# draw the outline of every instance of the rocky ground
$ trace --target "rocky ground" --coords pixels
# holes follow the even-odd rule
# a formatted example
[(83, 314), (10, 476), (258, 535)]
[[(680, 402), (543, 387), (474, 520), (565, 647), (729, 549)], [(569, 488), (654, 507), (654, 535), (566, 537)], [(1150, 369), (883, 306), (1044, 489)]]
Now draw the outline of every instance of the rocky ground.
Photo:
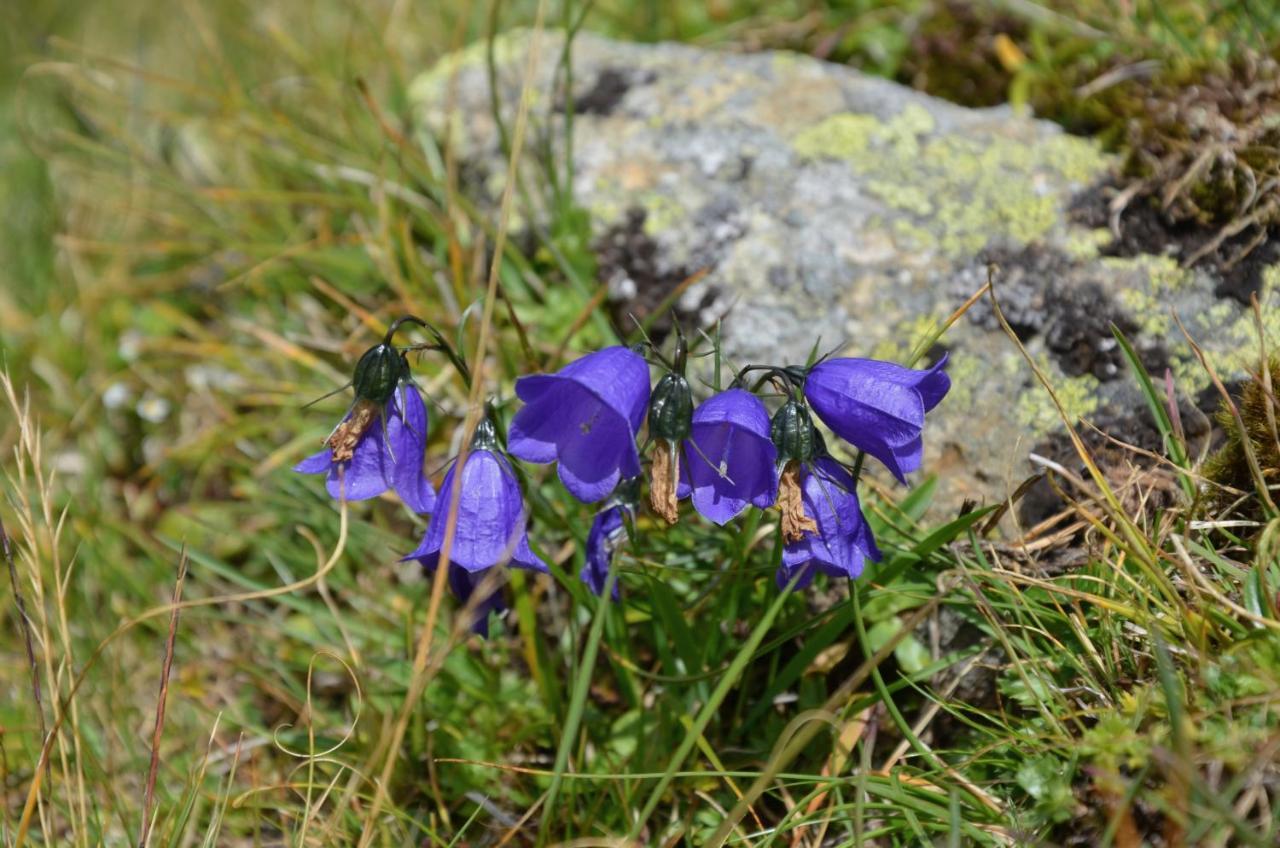
[[(1240, 376), (1256, 356), (1254, 324), (1246, 302), (1277, 269), (1255, 261), (1225, 276), (1183, 268), (1141, 215), (1111, 216), (1113, 161), (1093, 142), (1003, 108), (963, 108), (841, 66), (777, 51), (740, 55), (671, 44), (625, 44), (586, 34), (573, 42), (574, 197), (590, 216), (600, 279), (607, 283), (617, 319), (651, 310), (691, 275), (705, 273), (677, 299), (684, 320), (707, 326), (722, 317), (726, 350), (736, 363), (803, 359), (819, 338), (824, 349), (845, 343), (848, 353), (899, 359), (984, 284), (989, 262), (998, 264), (997, 290), (1014, 331), (1050, 376), (1069, 415), (1110, 422), (1140, 440), (1153, 433), (1111, 326), (1126, 333), (1153, 376), (1171, 375), (1186, 406), (1213, 406), (1208, 384), (1176, 322), (1180, 317), (1227, 379)], [(1059, 417), (986, 302), (979, 302), (930, 355), (950, 350), (955, 389), (937, 416), (925, 466), (948, 476), (948, 501), (1001, 498), (1029, 473), (1028, 452), (1053, 452)], [(422, 127), (454, 144), (491, 199), (501, 190), (503, 157), (482, 44), (439, 64), (413, 86)], [(552, 150), (563, 143), (562, 36), (542, 37), (533, 108), (535, 131)], [(511, 122), (530, 37), (515, 32), (495, 47), (499, 115)], [(457, 72), (455, 121), (444, 126), (446, 93)]]

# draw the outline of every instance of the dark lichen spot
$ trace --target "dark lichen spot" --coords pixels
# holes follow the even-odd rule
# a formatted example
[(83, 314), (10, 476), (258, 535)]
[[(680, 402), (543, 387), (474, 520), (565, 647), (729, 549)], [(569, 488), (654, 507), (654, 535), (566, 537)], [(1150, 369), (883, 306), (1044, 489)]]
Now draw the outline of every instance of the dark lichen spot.
[[(662, 261), (658, 244), (645, 230), (646, 213), (643, 208), (630, 208), (622, 221), (606, 230), (595, 243), (599, 281), (610, 289), (609, 309), (615, 325), (626, 333), (635, 327), (631, 317), (642, 322), (665, 304), (672, 295), (696, 270), (681, 264), (670, 264)], [(717, 292), (709, 288), (692, 308), (677, 298), (671, 309), (686, 327), (696, 325), (701, 311), (713, 303)], [(673, 328), (669, 312), (655, 318), (649, 329), (650, 336), (657, 342)]]
[[(591, 87), (574, 98), (574, 114), (605, 116), (612, 114), (628, 91), (635, 85), (652, 81), (653, 74), (646, 74), (638, 77), (630, 72), (616, 68), (605, 68), (598, 74)], [(564, 102), (557, 103), (557, 111), (564, 112)]]
[[(988, 250), (980, 258), (984, 263), (994, 262), (1000, 269), (995, 288), (1003, 311), (1014, 333), (1024, 342), (1039, 336), (1067, 376), (1090, 374), (1102, 381), (1114, 380), (1124, 374), (1124, 356), (1111, 331), (1114, 325), (1132, 342), (1148, 371), (1160, 372), (1168, 365), (1168, 355), (1159, 341), (1141, 335), (1135, 322), (1117, 305), (1098, 281), (1087, 278), (1088, 269), (1061, 253), (1037, 244), (1020, 249), (997, 248)], [(977, 303), (969, 312), (970, 320), (992, 330), (999, 326), (988, 300)]]

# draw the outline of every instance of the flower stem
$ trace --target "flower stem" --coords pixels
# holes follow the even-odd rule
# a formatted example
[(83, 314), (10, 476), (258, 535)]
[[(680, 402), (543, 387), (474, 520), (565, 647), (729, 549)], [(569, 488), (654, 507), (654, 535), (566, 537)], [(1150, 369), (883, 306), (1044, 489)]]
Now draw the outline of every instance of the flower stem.
[(570, 754), (578, 735), (596, 661), (600, 641), (617, 577), (617, 568), (610, 567), (604, 588), (597, 600), (597, 605), (575, 680), (565, 724), (557, 751), (553, 774), (544, 805), (539, 834), (539, 844), (543, 844), (546, 838)]
[[(669, 785), (727, 696), (730, 690), (737, 682), (789, 597), (796, 581), (798, 574), (777, 596), (759, 621), (700, 711), (658, 782), (654, 787), (631, 830), (628, 839), (628, 844), (635, 844), (641, 831), (661, 800)], [(782, 544), (775, 544), (774, 556), (775, 566), (781, 561)]]

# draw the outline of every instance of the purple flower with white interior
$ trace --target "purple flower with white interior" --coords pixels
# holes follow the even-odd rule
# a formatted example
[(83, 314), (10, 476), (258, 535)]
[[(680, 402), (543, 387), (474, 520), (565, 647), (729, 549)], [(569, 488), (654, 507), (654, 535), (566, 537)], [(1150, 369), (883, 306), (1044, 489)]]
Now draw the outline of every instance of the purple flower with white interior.
[(694, 410), (689, 438), (680, 446), (684, 453), (677, 495), (680, 499), (691, 494), (694, 506), (699, 514), (719, 525), (727, 524), (751, 504), (764, 510), (774, 505), (778, 493), (777, 452), (770, 436), (770, 419), (763, 402), (753, 394), (741, 388), (732, 388), (706, 399)]
[(515, 415), (509, 431), (508, 450), (511, 455), (532, 463), (558, 462), (558, 476), (569, 492), (583, 502), (598, 502), (613, 492), (621, 479), (639, 475), (640, 469), (636, 438), (649, 398), (649, 369), (643, 357), (626, 347), (614, 346), (583, 356), (554, 374), (540, 374), (521, 377), (516, 383), (516, 392), (526, 405)]
[(948, 357), (944, 356), (929, 369), (917, 370), (879, 360), (852, 358), (838, 358), (822, 361), (809, 370), (804, 383), (804, 395), (813, 411), (839, 437), (881, 461), (900, 481), (905, 482), (905, 475), (920, 466), (923, 452), (922, 430), (926, 413), (936, 407), (951, 387), (944, 369)]
[(807, 586), (818, 572), (835, 577), (855, 578), (860, 576), (867, 560), (880, 561), (881, 554), (861, 510), (854, 478), (845, 468), (830, 457), (819, 457), (804, 465), (799, 473), (804, 511), (816, 522), (816, 531), (804, 533), (797, 541), (786, 541), (777, 578), (778, 586), (785, 586), (798, 575), (797, 588)]

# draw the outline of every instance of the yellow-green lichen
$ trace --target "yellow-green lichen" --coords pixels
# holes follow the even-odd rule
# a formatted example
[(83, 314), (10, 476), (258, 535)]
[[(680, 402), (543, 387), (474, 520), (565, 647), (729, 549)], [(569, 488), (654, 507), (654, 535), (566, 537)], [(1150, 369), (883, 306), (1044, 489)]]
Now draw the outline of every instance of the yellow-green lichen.
[(916, 249), (937, 249), (948, 255), (971, 255), (999, 234), (1027, 244), (1040, 238), (1060, 221), (1060, 194), (1046, 189), (1046, 178), (1081, 183), (1100, 175), (1108, 162), (1095, 143), (1062, 134), (1030, 142), (995, 134), (980, 138), (945, 133), (937, 136), (934, 118), (923, 107), (911, 103), (893, 118), (884, 122), (871, 115), (849, 113), (832, 116), (798, 133), (792, 140), (793, 149), (804, 158), (831, 158), (844, 160), (857, 172), (872, 177), (865, 188), (890, 207), (927, 223), (902, 229), (894, 222), (895, 233), (910, 235)]
[(876, 344), (869, 353), (858, 353), (854, 355), (864, 356), (906, 364), (906, 358), (937, 332), (939, 321), (928, 315), (917, 315), (894, 326), (892, 332)]
[(915, 215), (923, 217), (931, 214), (935, 209), (928, 193), (922, 188), (917, 186), (896, 184), (892, 182), (872, 179), (867, 182), (866, 190), (870, 193), (890, 202), (897, 208)]
[[(1050, 375), (1054, 392), (1068, 419), (1074, 424), (1078, 419), (1092, 415), (1099, 406), (1098, 391), (1100, 384), (1097, 378), (1089, 374), (1072, 377), (1063, 376), (1043, 358), (1039, 365), (1045, 373)], [(1037, 436), (1047, 434), (1060, 426), (1062, 419), (1057, 408), (1043, 389), (1037, 388), (1021, 393), (1017, 401), (1015, 412), (1016, 420)]]
[(1071, 258), (1078, 261), (1092, 260), (1098, 257), (1101, 247), (1110, 243), (1113, 239), (1111, 232), (1105, 228), (1090, 229), (1072, 228), (1068, 233), (1061, 246), (1064, 253)]
[(792, 144), (797, 153), (806, 158), (836, 158), (851, 159), (866, 151), (876, 133), (884, 127), (883, 123), (871, 115), (847, 113), (833, 116), (803, 130), (793, 138)]
[[(433, 102), (438, 99), (437, 95), (453, 76), (471, 68), (481, 68), (487, 63), (488, 43), (484, 40), (480, 40), (443, 56), (428, 70), (417, 77), (412, 84), (409, 99), (413, 102)], [(495, 67), (504, 68), (511, 65), (529, 49), (529, 30), (515, 29), (496, 35), (493, 40)], [(544, 40), (541, 50), (545, 53), (552, 47)]]
[[(1238, 379), (1258, 369), (1263, 348), (1259, 338), (1258, 320), (1252, 310), (1240, 310), (1237, 319), (1215, 335), (1211, 348), (1205, 354), (1220, 377), (1225, 380)], [(1275, 293), (1275, 288), (1280, 282), (1280, 268), (1272, 266), (1264, 274), (1265, 294), (1260, 297), (1261, 327), (1268, 354), (1280, 351), (1280, 302)]]
[(639, 204), (646, 212), (644, 230), (651, 237), (674, 229), (685, 221), (687, 213), (683, 205), (673, 197), (656, 192), (646, 192), (638, 197)]

